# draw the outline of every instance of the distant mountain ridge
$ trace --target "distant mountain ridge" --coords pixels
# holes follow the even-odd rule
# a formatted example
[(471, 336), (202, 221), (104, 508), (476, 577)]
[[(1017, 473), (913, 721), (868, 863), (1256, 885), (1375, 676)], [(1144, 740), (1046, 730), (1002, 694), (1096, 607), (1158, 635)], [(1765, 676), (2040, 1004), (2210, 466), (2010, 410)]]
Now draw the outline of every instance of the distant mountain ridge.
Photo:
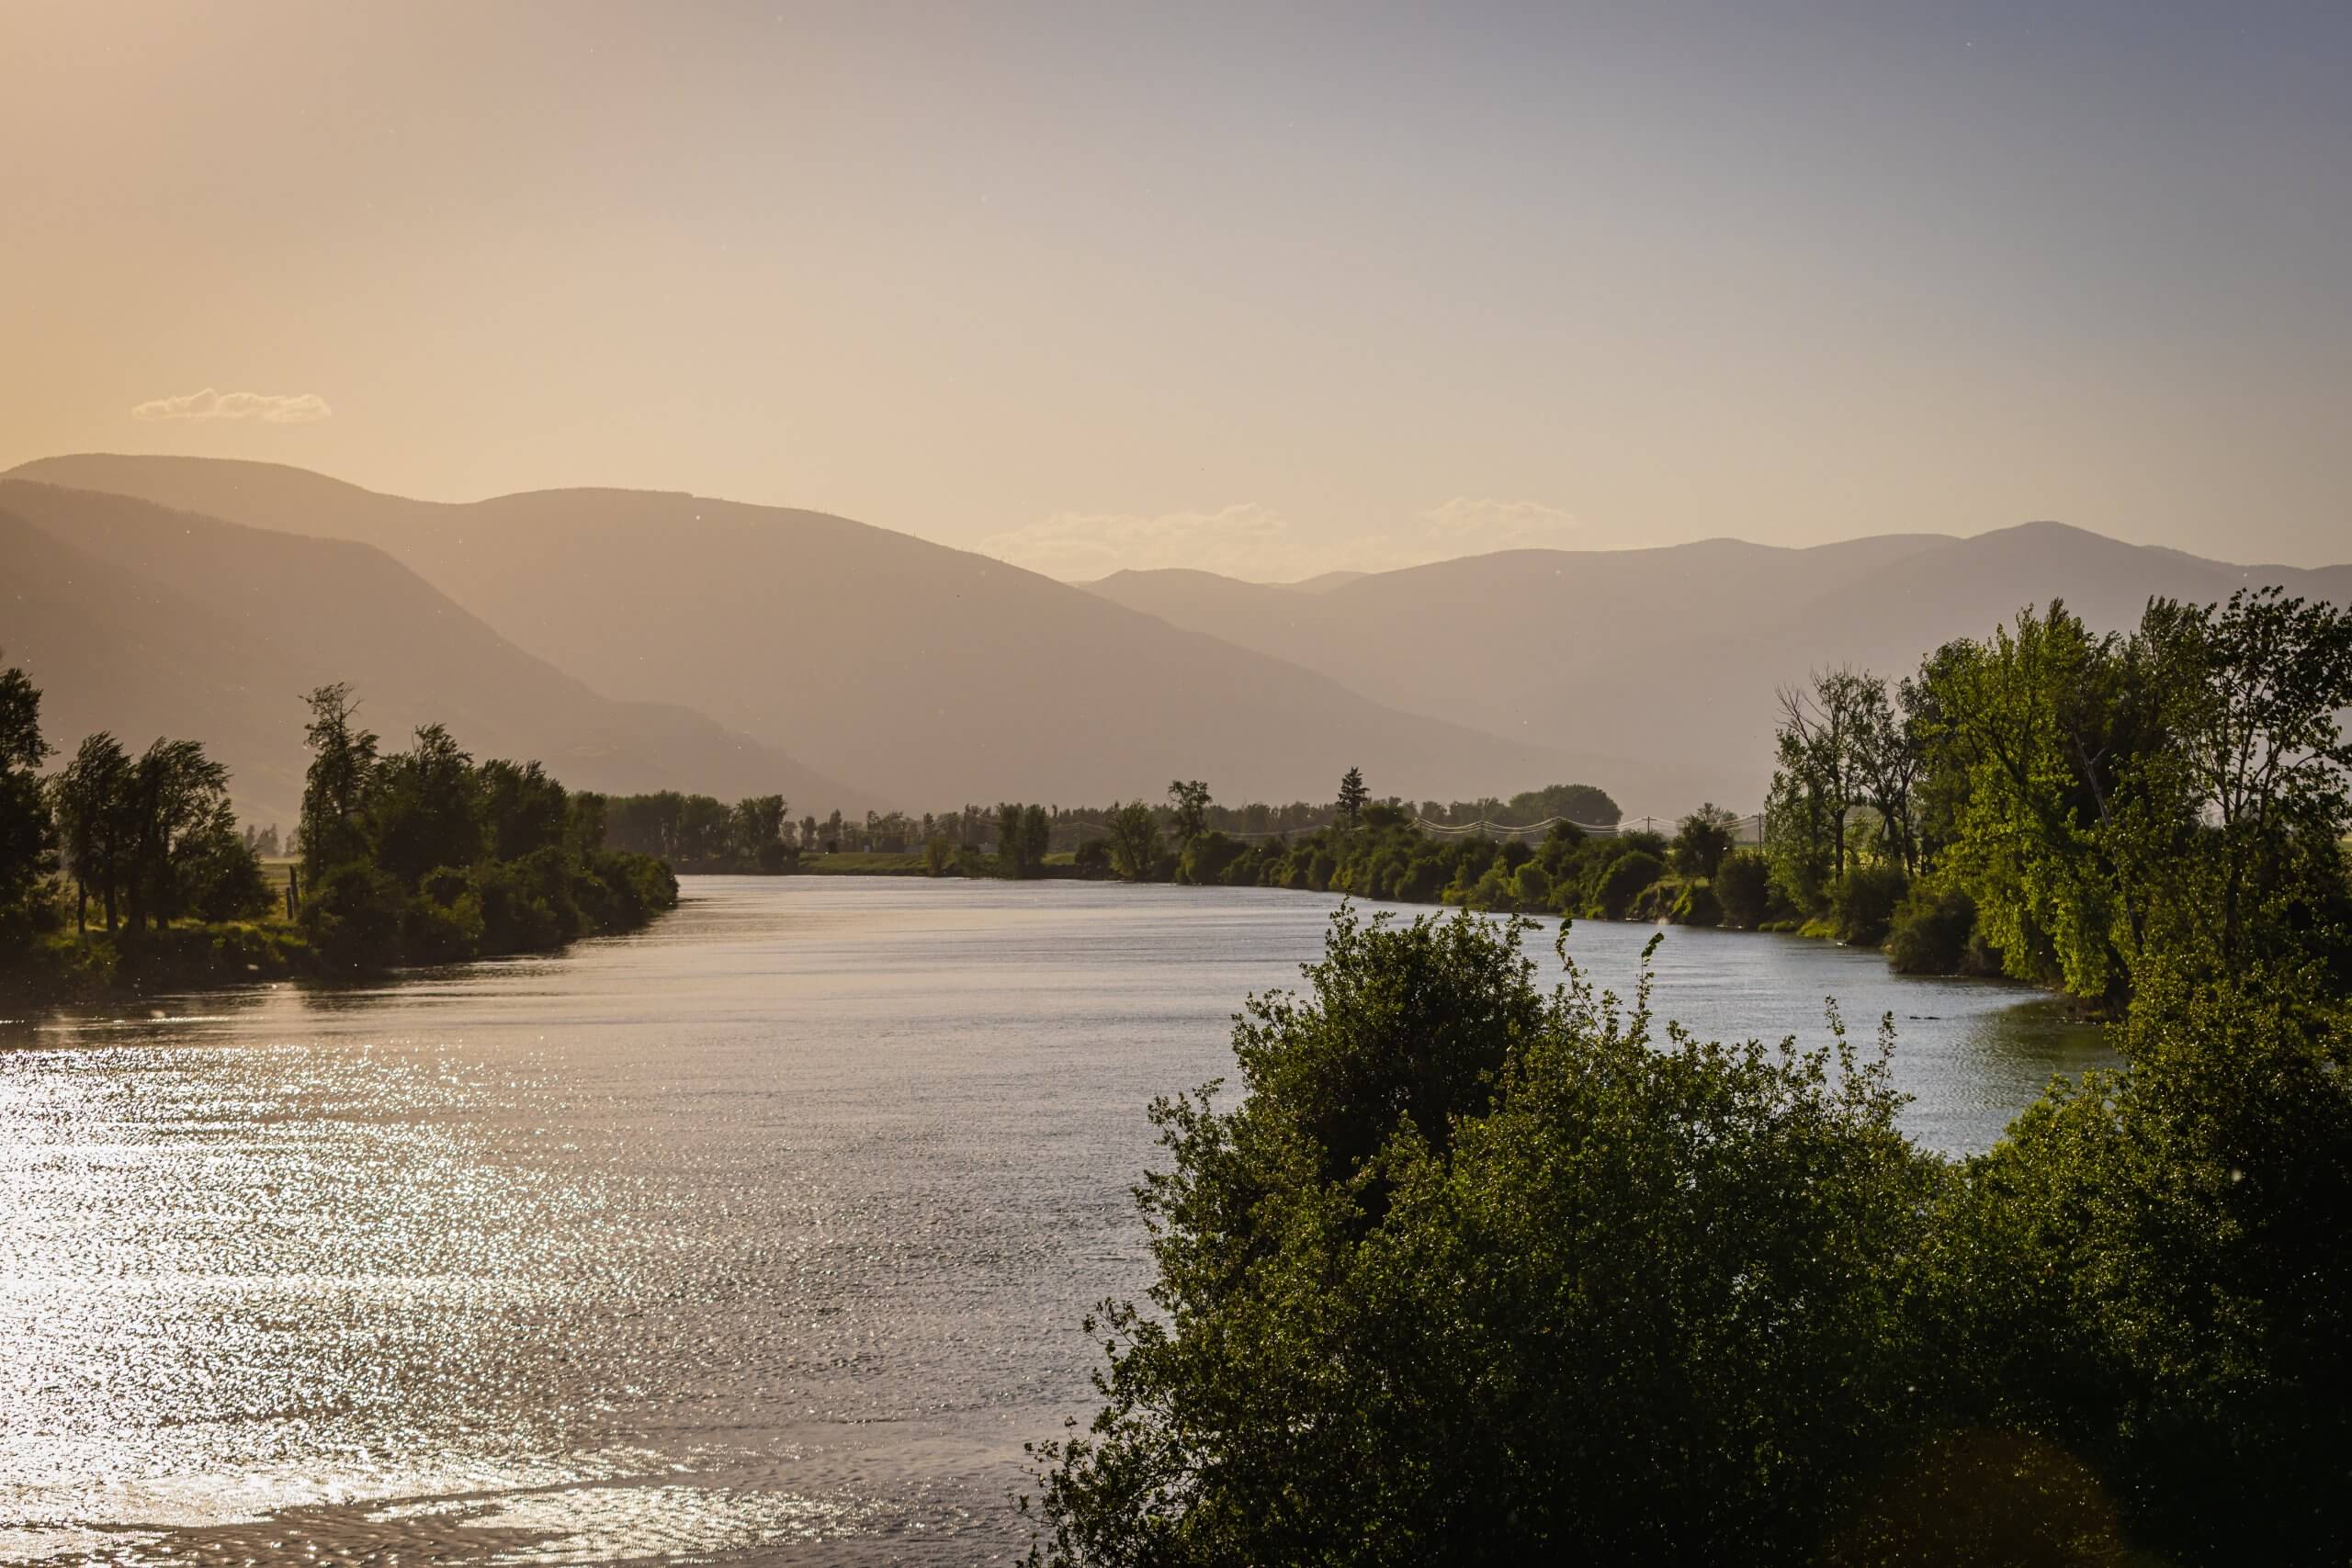
[[(1193, 571), (1123, 572), (1091, 586), (1129, 607), (1327, 670), (1343, 656), (1359, 688), (1408, 711), (1444, 710), (1487, 729), (1577, 730), (1610, 750), (1668, 762), (1709, 758), (1743, 769), (1742, 806), (1758, 799), (1768, 780), (1775, 690), (1816, 669), (1846, 664), (1894, 676), (1912, 672), (1924, 654), (1953, 637), (1985, 635), (2027, 605), (2061, 598), (2098, 628), (2132, 626), (2150, 596), (2219, 601), (2239, 587), (2275, 583), (2305, 597), (2352, 602), (2352, 565), (2313, 569), (2223, 564), (2161, 547), (2133, 546), (2057, 523), (2032, 523), (1975, 536), (1889, 535), (1800, 549), (1721, 539), (1640, 551), (1508, 551), (1367, 576), (1314, 595)], [(1376, 635), (1399, 625), (1414, 628), (1409, 639)]]
[(915, 809), (1004, 797), (1091, 804), (1159, 791), (1170, 777), (1204, 777), (1221, 799), (1324, 797), (1341, 767), (1360, 763), (1378, 792), (1460, 799), (1575, 780), (1601, 784), (1633, 813), (1679, 813), (1704, 798), (1751, 810), (1769, 782), (1775, 689), (1840, 663), (1901, 675), (1950, 637), (1984, 635), (2027, 605), (2063, 596), (2097, 626), (2128, 626), (2152, 594), (2210, 601), (2248, 583), (2278, 582), (2302, 595), (2352, 601), (2352, 568), (2243, 567), (2125, 543), (2056, 524), (2029, 524), (1971, 536), (1894, 533), (1802, 549), (1718, 539), (1637, 551), (1505, 551), (1396, 570), (1269, 585), (1186, 570), (1125, 571), (1081, 587), (837, 516), (659, 492), (563, 490), (447, 504), (381, 495), (302, 470), (214, 459), (84, 456), (28, 463), (17, 473), (156, 500), (283, 532), (362, 540), (380, 547), (521, 647), (617, 698), (678, 702)]
[(379, 495), (297, 469), (201, 459), (81, 457), (29, 463), (18, 474), (143, 497), (267, 528), (377, 544), (524, 648), (616, 697), (681, 702), (918, 809), (1013, 798), (1072, 804), (1161, 794), (1170, 777), (1204, 778), (1223, 799), (1326, 797), (1345, 768), (1360, 764), (1377, 790), (1426, 797), (1472, 796), (1584, 778), (1637, 796), (1713, 788), (1709, 768), (1666, 767), (1397, 712), (1324, 673), (1150, 616), (1000, 561), (825, 514), (659, 492), (565, 490), (451, 505)]
[(855, 804), (872, 797), (675, 704), (615, 702), (513, 645), (383, 552), (355, 543), (288, 536), (112, 495), (0, 478), (0, 649), (44, 690), (43, 725), (51, 742), (68, 752), (85, 733), (107, 728), (135, 749), (160, 736), (198, 739), (232, 770), (232, 795), (247, 819), (293, 824), (304, 770), (302, 692), (342, 679), (358, 688), (364, 719), (395, 747), (419, 724), (441, 720), (474, 755), (539, 759), (570, 786), (624, 792), (681, 786), (736, 795), (774, 791)]

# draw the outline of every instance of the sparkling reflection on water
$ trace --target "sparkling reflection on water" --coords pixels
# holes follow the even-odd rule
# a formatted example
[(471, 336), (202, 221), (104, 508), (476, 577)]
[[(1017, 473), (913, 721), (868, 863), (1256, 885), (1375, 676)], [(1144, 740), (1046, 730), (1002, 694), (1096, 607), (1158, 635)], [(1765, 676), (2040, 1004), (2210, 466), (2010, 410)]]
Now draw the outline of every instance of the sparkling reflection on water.
[[(139, 1562), (977, 1562), (1015, 1557), (1026, 1541), (1008, 1498), (1028, 1480), (1020, 1447), (1086, 1412), (1084, 1309), (1147, 1274), (1127, 1190), (1153, 1151), (1142, 1108), (1152, 1096), (1231, 1072), (1227, 1019), (1246, 992), (1287, 985), (1317, 945), (1330, 900), (1295, 893), (908, 881), (705, 879), (659, 928), (548, 959), (469, 965), (356, 991), (273, 987), (162, 1002), (150, 1015), (0, 1025), (0, 1561)], [(2007, 987), (1893, 978), (1875, 956), (1795, 940), (1674, 930), (1657, 956), (1657, 1008), (1706, 1035), (1824, 1038), (1822, 998), (1835, 994), (1861, 1040), (1892, 1010), (1914, 1135), (1944, 1150), (1982, 1148), (2051, 1076), (2100, 1059), (2097, 1042), (2050, 1024)], [(1630, 989), (1645, 929), (1580, 925), (1571, 949), (1600, 983)]]

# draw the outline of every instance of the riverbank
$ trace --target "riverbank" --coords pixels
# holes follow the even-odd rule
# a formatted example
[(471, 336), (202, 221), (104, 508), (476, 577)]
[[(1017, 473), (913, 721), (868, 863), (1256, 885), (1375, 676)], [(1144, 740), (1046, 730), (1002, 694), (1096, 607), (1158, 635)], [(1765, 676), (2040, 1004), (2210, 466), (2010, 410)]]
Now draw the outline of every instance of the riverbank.
[(57, 933), (41, 939), (0, 971), (0, 1012), (9, 1013), (297, 977), (319, 973), (318, 956), (304, 932), (289, 922), (269, 921), (179, 925), (135, 934), (128, 931)]
[(426, 890), (409, 897), (381, 875), (345, 875), (328, 880), (318, 907), (298, 920), (284, 918), (55, 932), (40, 936), (0, 964), (0, 1016), (284, 979), (347, 980), (383, 975), (409, 966), (559, 951), (583, 937), (624, 934), (642, 929), (677, 906), (677, 883), (665, 865), (639, 855), (600, 853), (576, 863), (558, 855), (514, 864), (487, 863), (470, 874), (436, 873)]

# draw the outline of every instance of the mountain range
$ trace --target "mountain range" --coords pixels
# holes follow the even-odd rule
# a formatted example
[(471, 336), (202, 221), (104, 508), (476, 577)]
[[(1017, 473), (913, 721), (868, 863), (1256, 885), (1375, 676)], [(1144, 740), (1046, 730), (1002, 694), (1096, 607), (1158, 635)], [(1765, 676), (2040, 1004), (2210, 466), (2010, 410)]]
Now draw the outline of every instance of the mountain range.
[(43, 692), (43, 727), (52, 744), (68, 752), (85, 734), (107, 728), (135, 750), (159, 737), (199, 739), (232, 769), (234, 804), (248, 821), (293, 823), (305, 767), (302, 693), (332, 681), (351, 681), (362, 697), (361, 719), (397, 747), (417, 725), (440, 720), (476, 755), (537, 758), (575, 786), (624, 792), (687, 785), (729, 795), (775, 790), (855, 806), (867, 797), (677, 704), (616, 701), (514, 645), (383, 552), (367, 547), (250, 528), (124, 497), (0, 478), (0, 658), (25, 668)]
[(1079, 586), (839, 516), (663, 492), (577, 489), (447, 504), (379, 494), (297, 468), (215, 459), (88, 455), (25, 464), (0, 489), (17, 601), (0, 623), (0, 648), (39, 653), (62, 734), (93, 719), (132, 731), (169, 717), (175, 733), (239, 736), (283, 800), (300, 755), (270, 750), (228, 711), (243, 703), (290, 733), (292, 694), (321, 679), (353, 679), (388, 735), (413, 715), (442, 717), (481, 750), (539, 754), (561, 775), (592, 787), (783, 791), (799, 810), (885, 804), (920, 809), (1012, 798), (1089, 804), (1159, 790), (1170, 777), (1205, 778), (1222, 800), (1327, 798), (1340, 770), (1360, 764), (1377, 793), (1450, 800), (1575, 781), (1601, 784), (1634, 813), (1676, 814), (1707, 798), (1750, 809), (1768, 780), (1775, 689), (1832, 664), (1905, 672), (1942, 639), (1984, 633), (2027, 604), (2062, 596), (2097, 626), (2128, 626), (2152, 594), (2208, 600), (2258, 581), (2341, 602), (2352, 598), (2352, 568), (2240, 567), (2039, 522), (1971, 536), (1895, 533), (1804, 549), (1717, 540), (1640, 551), (1506, 551), (1397, 570), (1268, 585), (1188, 570), (1133, 571)]
[[(826, 514), (660, 492), (589, 490), (535, 492), (458, 505), (380, 495), (296, 468), (210, 460), (92, 457), (43, 460), (14, 470), (17, 479), (126, 496), (285, 536), (336, 540), (381, 551), (517, 646), (615, 700), (679, 703), (846, 781), (857, 796), (923, 810), (1014, 798), (1075, 804), (1162, 793), (1171, 777), (1206, 778), (1224, 799), (1326, 797), (1351, 764), (1389, 790), (1418, 795), (1472, 795), (1612, 771), (1611, 761), (1392, 709), (1329, 676), (1125, 608), (1099, 595), (974, 554)], [(775, 784), (802, 808), (825, 809), (852, 796)]]

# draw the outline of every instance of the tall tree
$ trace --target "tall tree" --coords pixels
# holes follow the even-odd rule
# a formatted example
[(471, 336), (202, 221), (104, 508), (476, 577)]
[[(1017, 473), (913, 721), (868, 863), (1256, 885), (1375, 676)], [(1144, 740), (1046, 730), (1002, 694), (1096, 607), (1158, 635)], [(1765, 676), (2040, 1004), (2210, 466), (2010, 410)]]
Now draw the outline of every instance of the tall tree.
[(198, 741), (158, 739), (131, 766), (126, 789), (128, 917), (134, 933), (181, 913), (191, 901), (187, 868), (197, 857), (218, 855), (221, 839), (236, 849), (234, 819), (226, 797), (227, 769), (206, 755)]
[(54, 833), (48, 795), (37, 770), (51, 750), (41, 732), (40, 716), (41, 694), (19, 668), (0, 671), (0, 923), (29, 925), (47, 877), (55, 869)]
[(127, 796), (132, 762), (114, 736), (100, 731), (85, 739), (72, 761), (51, 781), (51, 793), (56, 818), (62, 830), (67, 867), (77, 886), (77, 929), (86, 931), (88, 897), (95, 887), (101, 899), (107, 931), (115, 931), (126, 864)]
[(1713, 879), (1721, 862), (1735, 845), (1738, 819), (1733, 813), (1710, 802), (1680, 820), (1673, 847), (1675, 865), (1684, 875)]
[(482, 821), (483, 850), (492, 859), (514, 860), (564, 842), (570, 819), (570, 802), (563, 785), (548, 777), (537, 761), (520, 763), (495, 758), (481, 764), (477, 772), (476, 795)]
[(1171, 811), (1171, 830), (1178, 854), (1184, 855), (1206, 828), (1211, 797), (1204, 781), (1172, 781), (1168, 790)]
[(1781, 766), (1808, 800), (1828, 844), (1830, 877), (1842, 877), (1848, 866), (1849, 817), (1861, 801), (1860, 749), (1865, 712), (1874, 688), (1883, 703), (1883, 685), (1847, 669), (1815, 672), (1805, 686), (1781, 689)]
[(1140, 799), (1123, 805), (1114, 802), (1104, 824), (1111, 865), (1119, 877), (1131, 882), (1146, 880), (1152, 875), (1160, 853), (1159, 828), (1156, 812), (1147, 801)]
[(1346, 772), (1340, 784), (1337, 803), (1337, 817), (1343, 826), (1352, 829), (1360, 823), (1363, 808), (1371, 797), (1360, 767), (1351, 766)]
[(412, 891), (435, 868), (467, 868), (483, 857), (484, 840), (481, 803), (471, 759), (441, 724), (429, 724), (415, 730), (411, 750), (385, 758), (377, 767), (372, 794), (377, 862)]
[(312, 758), (307, 769), (300, 825), (303, 885), (318, 886), (326, 870), (369, 857), (369, 842), (364, 816), (367, 792), (378, 759), (378, 737), (356, 723), (357, 703), (348, 683), (338, 682), (316, 688), (304, 699), (311, 714), (304, 736)]

